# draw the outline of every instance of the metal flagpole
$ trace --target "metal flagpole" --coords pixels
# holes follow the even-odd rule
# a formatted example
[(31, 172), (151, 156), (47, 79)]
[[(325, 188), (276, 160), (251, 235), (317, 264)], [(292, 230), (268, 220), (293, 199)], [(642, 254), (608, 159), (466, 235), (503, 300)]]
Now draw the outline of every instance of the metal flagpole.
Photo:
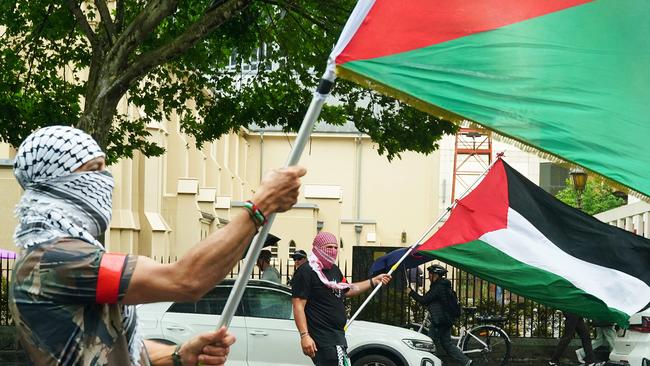
[[(425, 232), (414, 244), (410, 246), (406, 253), (392, 266), (387, 274), (391, 275), (416, 247), (420, 245), (421, 243), (435, 227), (453, 208), (458, 203), (459, 199), (458, 199), (453, 202), (433, 224), (429, 226)], [(348, 321), (343, 329), (347, 331), (348, 328), (378, 291), (384, 283), (380, 282)], [(483, 177), (487, 173), (503, 154), (499, 153), (495, 161), (487, 167), (485, 171), (468, 187), (462, 195), (461, 198), (465, 196)]]
[[(261, 230), (254, 238), (246, 256), (243, 266), (239, 273), (238, 277), (230, 294), (218, 323), (217, 330), (223, 326), (229, 327), (231, 320), (240, 301), (261, 250), (275, 218), (275, 213), (271, 213), (267, 218), (267, 222), (261, 229)], [(292, 166), (297, 164), (309, 138), (315, 124), (320, 114), (322, 107), (334, 84), (336, 77), (334, 69), (328, 66), (328, 70), (324, 73), (314, 94), (312, 100), (304, 118), (294, 144), (284, 167)]]

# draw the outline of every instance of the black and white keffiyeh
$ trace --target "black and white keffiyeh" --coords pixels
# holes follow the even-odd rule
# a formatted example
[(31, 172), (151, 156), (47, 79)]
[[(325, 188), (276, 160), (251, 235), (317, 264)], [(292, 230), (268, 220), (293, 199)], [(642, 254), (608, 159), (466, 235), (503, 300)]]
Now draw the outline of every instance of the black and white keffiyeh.
[(64, 126), (53, 126), (40, 129), (28, 136), (18, 149), (14, 165), (14, 173), (18, 181), (25, 191), (15, 210), (19, 222), (14, 235), (16, 245), (24, 248), (54, 241), (59, 238), (72, 237), (103, 247), (96, 239), (106, 230), (111, 218), (113, 179), (109, 172), (94, 172), (72, 173), (85, 163), (95, 158), (104, 156), (102, 150), (91, 136), (75, 128)]
[[(111, 219), (113, 178), (109, 171), (73, 172), (88, 161), (105, 155), (95, 140), (89, 135), (78, 129), (66, 126), (50, 126), (38, 130), (28, 136), (18, 149), (14, 165), (14, 174), (24, 190), (23, 196), (16, 207), (15, 214), (19, 221), (14, 236), (16, 245), (25, 249), (42, 244), (55, 242), (61, 238), (76, 238), (95, 245), (104, 250), (103, 245), (96, 239), (107, 229)], [(134, 306), (122, 306), (123, 322), (129, 343), (129, 351), (132, 364), (139, 365), (142, 340), (137, 328), (137, 319)]]

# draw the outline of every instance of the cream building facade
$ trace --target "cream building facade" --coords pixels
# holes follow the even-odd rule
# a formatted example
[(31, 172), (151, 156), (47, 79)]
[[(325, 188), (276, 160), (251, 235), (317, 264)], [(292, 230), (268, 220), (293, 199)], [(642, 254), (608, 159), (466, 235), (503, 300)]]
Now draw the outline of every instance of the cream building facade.
[[(150, 158), (137, 154), (131, 159), (124, 159), (109, 168), (115, 178), (112, 222), (105, 239), (108, 250), (175, 259), (211, 232), (226, 224), (233, 215), (242, 210), (242, 202), (252, 196), (264, 172), (282, 166), (289, 152), (295, 136), (274, 129), (256, 130), (241, 130), (227, 135), (198, 149), (191, 138), (179, 132), (178, 120), (173, 117), (169, 121), (148, 127), (153, 139), (167, 150), (163, 156)], [(310, 250), (312, 237), (320, 230), (330, 231), (339, 237), (342, 243), (340, 261), (350, 261), (354, 245), (392, 246), (407, 245), (416, 240), (439, 214), (440, 159), (437, 152), (427, 156), (408, 152), (390, 162), (378, 154), (376, 145), (365, 135), (358, 133), (352, 125), (336, 127), (321, 124), (313, 134), (300, 163), (308, 169), (297, 205), (290, 211), (277, 216), (271, 232), (281, 238), (277, 248), (277, 259), (287, 262), (290, 252), (296, 249)], [(12, 212), (22, 192), (13, 176), (11, 164), (15, 151), (6, 144), (0, 144), (0, 219), (3, 224), (0, 233), (0, 247), (14, 250), (12, 236), (16, 222)]]

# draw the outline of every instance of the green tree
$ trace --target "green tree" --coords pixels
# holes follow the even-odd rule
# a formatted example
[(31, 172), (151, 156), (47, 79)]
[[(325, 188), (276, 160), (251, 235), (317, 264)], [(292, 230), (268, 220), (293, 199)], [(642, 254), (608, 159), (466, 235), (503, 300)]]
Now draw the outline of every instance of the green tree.
[[(59, 2), (44, 0), (0, 0), (0, 134), (0, 139), (16, 146), (35, 128), (53, 124), (75, 125), (91, 133), (108, 152), (111, 159), (132, 155), (136, 149), (149, 156), (162, 154), (163, 149), (147, 140), (146, 124), (178, 113), (182, 131), (195, 137), (198, 144), (215, 139), (225, 133), (254, 123), (260, 126), (281, 125), (287, 130), (297, 130), (329, 53), (356, 1), (351, 0), (188, 0), (181, 2), (177, 0), (67, 0)], [(436, 149), (440, 136), (455, 132), (455, 126), (371, 91), (362, 89), (346, 81), (339, 81), (333, 93), (339, 103), (324, 107), (321, 118), (332, 125), (351, 121), (378, 144), (380, 152), (391, 158), (406, 150), (428, 153)], [(138, 119), (128, 119), (117, 111), (118, 103), (123, 100), (143, 111)], [(242, 73), (245, 66), (255, 70)], [(251, 56), (258, 60), (251, 65)]]
[[(590, 177), (587, 181), (584, 191), (581, 196), (582, 206), (582, 210), (586, 213), (593, 215), (626, 204), (623, 199), (614, 195), (614, 190), (601, 179)], [(561, 190), (556, 194), (556, 198), (573, 207), (577, 207), (577, 194), (574, 189), (571, 180), (567, 179), (565, 188)]]

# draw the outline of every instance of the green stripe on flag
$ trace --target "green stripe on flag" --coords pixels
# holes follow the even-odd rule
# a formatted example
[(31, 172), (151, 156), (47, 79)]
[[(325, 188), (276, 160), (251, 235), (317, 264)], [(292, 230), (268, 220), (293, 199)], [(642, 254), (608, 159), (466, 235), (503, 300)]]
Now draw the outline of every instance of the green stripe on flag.
[(516, 260), (482, 241), (478, 240), (467, 243), (455, 245), (432, 251), (422, 251), (418, 253), (427, 254), (478, 276), (485, 280), (495, 283), (512, 292), (551, 307), (560, 307), (566, 310), (592, 319), (612, 321), (622, 325), (628, 325), (628, 315), (616, 309), (609, 308), (604, 302), (597, 298), (576, 287), (564, 278), (552, 273), (526, 264)]

